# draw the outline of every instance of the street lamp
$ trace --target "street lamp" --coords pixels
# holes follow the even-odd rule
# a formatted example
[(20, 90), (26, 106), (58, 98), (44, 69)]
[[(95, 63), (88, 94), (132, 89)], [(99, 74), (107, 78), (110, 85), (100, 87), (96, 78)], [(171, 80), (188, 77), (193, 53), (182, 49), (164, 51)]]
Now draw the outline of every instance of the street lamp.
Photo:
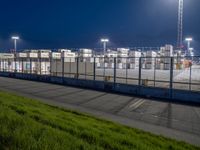
[(187, 43), (187, 49), (189, 53), (190, 49), (191, 42), (194, 40), (190, 37), (186, 38), (185, 40)]
[(106, 45), (109, 41), (109, 39), (104, 39), (106, 38), (102, 39), (101, 40), (101, 41), (103, 44), (104, 56), (105, 56), (106, 49)]
[(17, 50), (17, 40), (21, 39), (17, 36), (12, 36), (12, 40), (14, 40), (14, 50), (15, 54)]

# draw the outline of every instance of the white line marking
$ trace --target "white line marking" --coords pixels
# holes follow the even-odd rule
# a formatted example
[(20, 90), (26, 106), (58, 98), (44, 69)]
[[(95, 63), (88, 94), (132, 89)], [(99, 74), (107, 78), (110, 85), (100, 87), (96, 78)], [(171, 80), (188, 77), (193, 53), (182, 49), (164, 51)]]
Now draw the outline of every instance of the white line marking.
[(146, 100), (141, 99), (139, 100), (130, 106), (130, 108), (133, 108), (132, 111), (136, 109), (142, 105)]
[(129, 106), (129, 108), (132, 108), (133, 107), (142, 101), (142, 99), (139, 99), (139, 100)]
[(146, 101), (145, 100), (141, 101), (138, 105), (135, 106), (133, 110), (138, 108)]

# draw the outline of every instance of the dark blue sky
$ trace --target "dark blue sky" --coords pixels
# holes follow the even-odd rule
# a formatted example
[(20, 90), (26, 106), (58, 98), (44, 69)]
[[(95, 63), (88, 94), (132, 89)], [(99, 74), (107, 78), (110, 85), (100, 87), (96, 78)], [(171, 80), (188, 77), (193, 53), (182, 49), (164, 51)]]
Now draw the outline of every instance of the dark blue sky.
[[(137, 46), (158, 46), (165, 43), (175, 44), (177, 33), (177, 14), (178, 0), (0, 0), (0, 49), (8, 49), (12, 48), (12, 42), (10, 39), (11, 35), (17, 34), (22, 38), (19, 42), (19, 48), (43, 48), (86, 47), (100, 47), (99, 39), (104, 36), (109, 38), (111, 41), (110, 46), (118, 47)], [(197, 49), (200, 39), (200, 17), (199, 13), (200, 9), (200, 0), (185, 0), (184, 19), (184, 36), (191, 35), (195, 39), (194, 43)]]

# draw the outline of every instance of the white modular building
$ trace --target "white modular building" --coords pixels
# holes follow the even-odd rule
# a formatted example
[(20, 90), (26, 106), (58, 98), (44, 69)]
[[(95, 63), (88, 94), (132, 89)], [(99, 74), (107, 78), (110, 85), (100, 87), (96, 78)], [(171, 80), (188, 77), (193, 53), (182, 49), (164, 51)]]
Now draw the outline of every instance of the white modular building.
[(156, 59), (155, 58), (157, 55), (158, 54), (154, 51), (147, 51), (146, 54), (146, 64), (145, 62), (146, 67), (144, 68), (149, 69), (153, 69), (155, 65)]
[(103, 60), (101, 66), (103, 66), (104, 64), (105, 68), (111, 68), (109, 69), (114, 68), (114, 58), (117, 58), (118, 54), (118, 52), (117, 51), (109, 50), (105, 53), (104, 62)]
[(1, 67), (1, 71), (8, 71), (12, 72), (16, 71), (18, 72), (22, 72), (25, 67), (26, 61), (25, 61), (21, 58), (27, 58), (27, 57), (26, 53), (17, 53), (16, 55), (18, 59), (17, 58), (15, 62), (15, 55), (10, 53), (1, 53), (0, 55)]
[(104, 59), (105, 58), (101, 56), (103, 55), (96, 55), (95, 58), (96, 67), (99, 68), (103, 68)]
[(71, 50), (67, 49), (59, 49), (58, 52), (63, 53), (63, 52), (70, 53), (71, 53)]
[(38, 61), (39, 55), (38, 50), (25, 50), (27, 51), (23, 51), (27, 53), (27, 57), (30, 61), (30, 66), (28, 70), (27, 69), (28, 73), (30, 70), (30, 73), (36, 74), (40, 72), (38, 71), (39, 67), (39, 59)]
[(14, 54), (8, 53), (0, 53), (0, 71), (6, 71), (13, 72), (15, 68), (14, 58)]
[(51, 54), (51, 50), (39, 50), (38, 53), (39, 61), (36, 67), (38, 75), (39, 74), (47, 75), (50, 74), (50, 64)]
[(92, 49), (80, 49), (79, 52), (79, 57), (87, 58), (88, 57), (92, 57), (93, 53)]
[(61, 52), (52, 52), (51, 55), (51, 63), (50, 67), (52, 67), (50, 69), (52, 74), (50, 75), (56, 75), (56, 73), (61, 73), (62, 69), (62, 56)]
[(72, 52), (70, 51), (72, 50), (67, 50), (61, 49), (63, 50), (59, 50), (59, 52), (56, 52), (52, 53), (51, 71), (52, 75), (55, 75), (62, 76), (62, 73), (66, 74), (72, 71), (73, 69), (73, 73), (76, 68), (76, 64), (75, 66), (76, 60), (76, 53)]
[(184, 65), (185, 60), (186, 62), (185, 54), (183, 54), (181, 50), (175, 50), (174, 55), (174, 68), (179, 70), (184, 68), (185, 66)]
[(44, 59), (49, 59), (50, 58), (51, 50), (40, 50), (38, 51), (39, 57), (39, 58)]
[(173, 50), (173, 46), (171, 45), (165, 45), (165, 47), (161, 47), (160, 50), (160, 56), (161, 54), (160, 63), (160, 69), (165, 70), (169, 70), (170, 69), (171, 61), (170, 57), (173, 57), (173, 52), (174, 54)]
[(127, 60), (129, 52), (130, 49), (124, 48), (118, 48), (117, 50), (118, 54), (117, 63), (117, 68), (119, 69), (123, 69), (127, 68), (127, 66), (128, 58)]
[(15, 55), (19, 58), (27, 58), (28, 54), (27, 56), (27, 53), (21, 52), (19, 53), (18, 53)]
[(21, 52), (16, 54), (17, 57), (15, 58), (17, 58), (15, 63), (14, 64), (16, 71), (19, 72), (28, 73), (30, 70), (30, 60), (28, 60), (28, 54), (24, 52)]
[(105, 57), (112, 58), (114, 58), (118, 56), (118, 52), (117, 51), (109, 50), (108, 50), (105, 55)]
[(89, 62), (94, 61), (90, 58), (93, 56), (93, 51), (90, 49), (80, 49), (79, 52), (79, 57), (81, 62)]
[(128, 68), (132, 69), (139, 68), (139, 60), (141, 56), (141, 52), (139, 51), (130, 51), (129, 54), (129, 58), (130, 56), (129, 61), (130, 67)]
[(37, 59), (38, 57), (38, 53), (33, 52), (29, 52), (28, 54), (27, 52), (27, 57), (33, 59)]
[(118, 57), (128, 57), (129, 51), (131, 49), (123, 48), (119, 48), (117, 49), (118, 55)]
[(172, 57), (173, 55), (173, 46), (171, 45), (165, 45), (164, 57), (165, 56)]
[(54, 59), (59, 59), (60, 61), (61, 57), (61, 53), (59, 52), (52, 52), (51, 54), (51, 58)]
[(76, 60), (76, 53), (69, 51), (64, 51), (66, 52), (62, 52), (62, 57), (64, 57), (64, 62), (75, 62)]

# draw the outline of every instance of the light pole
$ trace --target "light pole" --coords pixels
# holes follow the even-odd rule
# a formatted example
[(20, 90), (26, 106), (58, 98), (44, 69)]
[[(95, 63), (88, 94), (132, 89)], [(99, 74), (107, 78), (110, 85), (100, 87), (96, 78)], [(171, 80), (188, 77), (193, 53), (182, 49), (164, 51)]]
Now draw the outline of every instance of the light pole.
[(101, 40), (102, 44), (103, 43), (104, 57), (105, 57), (106, 47), (107, 49), (106, 45), (109, 41), (109, 39), (104, 39), (106, 38), (102, 39)]
[(19, 37), (17, 36), (12, 36), (12, 40), (14, 40), (14, 53), (16, 53), (17, 49), (17, 40), (19, 40)]
[(194, 40), (190, 37), (189, 37), (185, 39), (187, 43), (187, 50), (189, 54), (190, 52), (190, 48), (191, 42)]
[(178, 48), (182, 49), (183, 37), (183, 20), (184, 6), (184, 0), (177, 0), (179, 1), (178, 4), (179, 2), (178, 9), (178, 31), (177, 44)]

